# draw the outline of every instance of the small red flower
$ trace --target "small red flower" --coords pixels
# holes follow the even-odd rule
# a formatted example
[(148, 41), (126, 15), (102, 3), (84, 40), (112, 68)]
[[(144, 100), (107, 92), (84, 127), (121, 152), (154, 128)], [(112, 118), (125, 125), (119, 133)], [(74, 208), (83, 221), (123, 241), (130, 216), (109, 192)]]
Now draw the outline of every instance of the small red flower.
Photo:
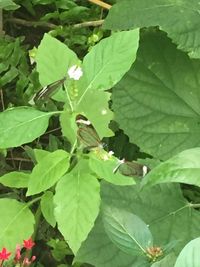
[(32, 248), (35, 244), (32, 239), (32, 238), (27, 239), (29, 240), (24, 240), (23, 243), (24, 248), (28, 249), (26, 250), (31, 250)]
[(8, 260), (10, 255), (11, 255), (11, 252), (9, 252), (5, 249), (7, 248), (3, 248), (1, 252), (0, 253), (0, 260)]

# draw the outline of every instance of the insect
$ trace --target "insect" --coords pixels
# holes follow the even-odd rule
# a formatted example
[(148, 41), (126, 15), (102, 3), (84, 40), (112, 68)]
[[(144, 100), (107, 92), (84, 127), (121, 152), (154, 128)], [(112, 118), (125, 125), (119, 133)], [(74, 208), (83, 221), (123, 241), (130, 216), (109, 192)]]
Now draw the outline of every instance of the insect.
[(45, 100), (49, 97), (58, 89), (63, 85), (66, 80), (66, 77), (63, 78), (52, 83), (44, 87), (39, 91), (37, 92), (33, 98), (34, 102), (36, 103), (36, 102), (41, 100)]
[(125, 175), (126, 176), (134, 176), (143, 177), (151, 170), (145, 165), (143, 165), (137, 162), (131, 161), (133, 162), (127, 161), (123, 160), (120, 160), (118, 165), (114, 168), (113, 173), (115, 173), (119, 170), (121, 174)]
[(93, 148), (103, 148), (104, 146), (101, 141), (100, 137), (91, 123), (86, 117), (80, 114), (76, 116), (76, 121), (78, 128), (77, 134), (79, 139), (86, 147), (90, 149)]

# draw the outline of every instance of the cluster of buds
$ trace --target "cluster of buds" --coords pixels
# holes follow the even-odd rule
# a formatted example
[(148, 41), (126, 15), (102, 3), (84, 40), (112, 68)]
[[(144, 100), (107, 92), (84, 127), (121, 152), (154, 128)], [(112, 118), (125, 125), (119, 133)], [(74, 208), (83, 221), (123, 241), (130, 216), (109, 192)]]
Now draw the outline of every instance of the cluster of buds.
[(163, 251), (161, 247), (149, 247), (148, 249), (147, 247), (146, 253), (147, 251), (147, 256), (152, 260), (150, 261), (154, 261), (153, 262), (157, 260), (157, 258), (163, 255)]
[[(19, 245), (16, 246), (15, 256), (12, 264), (11, 265), (11, 266), (20, 267), (25, 267), (29, 266), (35, 261), (36, 257), (37, 256), (31, 256), (33, 257), (29, 258), (29, 253), (32, 248), (35, 244), (32, 239), (32, 238), (27, 239), (29, 240), (25, 240), (23, 241), (23, 245), (22, 247)], [(10, 256), (11, 256), (11, 252), (8, 252), (6, 248), (4, 247), (0, 253), (0, 267), (6, 266), (4, 264), (4, 263), (7, 259), (8, 261)], [(22, 254), (20, 250), (25, 249), (25, 253)]]

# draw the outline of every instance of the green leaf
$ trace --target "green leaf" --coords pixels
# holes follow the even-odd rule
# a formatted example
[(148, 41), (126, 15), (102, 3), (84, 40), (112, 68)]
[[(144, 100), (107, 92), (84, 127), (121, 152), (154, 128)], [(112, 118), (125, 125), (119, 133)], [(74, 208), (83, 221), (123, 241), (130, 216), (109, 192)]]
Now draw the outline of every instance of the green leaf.
[(110, 99), (110, 93), (106, 92), (101, 92), (98, 90), (105, 90), (110, 88), (119, 81), (122, 77), (129, 69), (132, 64), (135, 60), (138, 46), (139, 34), (138, 30), (116, 33), (97, 44), (85, 57), (83, 61), (83, 76), (78, 82), (79, 94), (77, 100), (76, 110), (86, 115), (87, 118), (91, 121), (101, 138), (113, 135), (112, 131), (107, 126), (113, 117), (113, 113), (109, 110), (108, 103)]
[(20, 6), (16, 4), (11, 0), (1, 0), (0, 3), (0, 9), (10, 10), (14, 10), (20, 7)]
[(198, 26), (200, 22), (199, 13), (200, 9), (200, 5), (198, 1), (193, 1), (189, 3), (187, 0), (176, 0), (172, 1), (164, 0), (158, 0), (153, 2), (150, 0), (126, 0), (122, 1), (118, 1), (116, 5), (114, 5), (110, 11), (108, 16), (104, 24), (104, 28), (115, 30), (120, 30), (131, 29), (140, 27), (140, 28), (159, 25), (162, 30), (167, 32), (169, 37), (177, 44), (179, 48), (185, 51), (189, 52), (190, 57), (195, 58), (200, 58), (200, 31)]
[(53, 193), (50, 191), (46, 191), (43, 195), (41, 201), (41, 210), (44, 217), (49, 224), (53, 227), (55, 227), (56, 223), (56, 221), (54, 215), (54, 210), (53, 197)]
[(84, 84), (81, 89), (81, 97), (82, 99), (88, 90), (105, 90), (110, 88), (114, 86), (123, 76), (130, 68), (136, 57), (136, 53), (138, 48), (139, 34), (139, 30), (133, 30), (131, 31), (127, 31), (115, 33), (109, 37), (102, 40), (96, 45), (92, 48), (90, 52), (84, 57), (83, 64)]
[(101, 91), (89, 90), (85, 95), (85, 96), (82, 100), (77, 108), (77, 112), (79, 112), (85, 114), (89, 121), (91, 122), (98, 133), (101, 139), (106, 136), (110, 136), (114, 134), (113, 133), (108, 127), (108, 125), (113, 118), (113, 112), (109, 109), (108, 104), (109, 99), (110, 101), (110, 93)]
[(64, 44), (55, 38), (54, 38), (47, 34), (45, 34), (38, 48), (38, 50), (36, 56), (37, 70), (39, 73), (39, 77), (41, 85), (44, 86), (63, 78), (67, 73), (68, 68), (78, 63), (78, 59), (75, 53), (71, 50)]
[(19, 74), (19, 73), (16, 67), (11, 66), (11, 68), (1, 77), (0, 84), (1, 87), (5, 86), (8, 82), (9, 83), (15, 79)]
[(107, 160), (102, 160), (104, 159), (99, 157), (94, 153), (90, 153), (89, 165), (91, 169), (92, 170), (96, 173), (99, 178), (106, 180), (106, 181), (116, 185), (122, 185), (120, 186), (127, 185), (132, 185), (136, 183), (132, 177), (128, 177), (123, 175), (119, 172), (113, 173), (114, 169), (119, 165), (119, 161), (117, 158), (113, 157), (109, 157), (108, 153), (106, 152), (103, 153), (106, 154), (101, 156), (104, 157), (108, 157), (108, 158)]
[(143, 181), (143, 185), (156, 185), (154, 184), (173, 182), (189, 184), (200, 186), (199, 175), (200, 177), (200, 148), (194, 148), (192, 149), (186, 150), (173, 157), (166, 161), (167, 162), (162, 163), (155, 168), (148, 174), (145, 177)]
[(168, 255), (161, 260), (152, 264), (151, 267), (174, 267), (175, 262), (176, 260), (176, 256), (174, 254), (170, 254)]
[(62, 150), (58, 150), (46, 156), (34, 167), (32, 173), (31, 173), (28, 187), (27, 196), (34, 195), (43, 191), (51, 187), (65, 174), (69, 167), (69, 155), (66, 151)]
[(87, 239), (83, 244), (75, 258), (75, 262), (85, 262), (90, 264), (96, 267), (114, 267), (118, 266), (123, 267), (150, 267), (150, 261), (140, 255), (130, 255), (124, 252), (117, 247), (109, 238), (105, 231), (102, 220), (99, 217), (96, 222), (94, 227), (90, 233)]
[[(175, 240), (179, 241), (174, 248), (174, 252), (179, 252), (186, 243), (193, 238), (198, 236), (198, 222), (200, 215), (198, 211), (192, 208), (183, 196), (179, 185), (175, 184), (163, 184), (141, 190), (140, 185), (136, 186), (120, 187), (109, 184), (109, 187), (106, 183), (103, 188), (103, 193), (102, 198), (105, 204), (110, 205), (117, 208), (126, 210), (133, 213), (138, 216), (149, 225), (149, 228), (154, 238), (154, 245), (164, 248), (171, 242)], [(183, 229), (189, 229), (186, 231)]]
[[(58, 261), (60, 261), (64, 259), (68, 253), (69, 250), (67, 245), (65, 241), (56, 239), (55, 241), (55, 239), (51, 239), (47, 244), (53, 248), (53, 250), (51, 252), (53, 257)], [(64, 266), (66, 267), (66, 265)]]
[[(191, 206), (183, 197), (179, 186), (175, 184), (163, 184), (141, 190), (139, 186), (124, 186), (124, 187), (113, 185), (106, 183), (101, 183), (102, 187), (102, 201), (107, 205), (109, 205), (118, 209), (123, 209), (128, 212), (133, 213), (139, 217), (148, 224), (154, 239), (154, 244), (162, 248), (165, 248), (167, 244), (174, 240), (179, 240), (179, 241), (174, 248), (175, 253), (179, 253), (185, 244), (193, 238), (199, 237), (199, 224), (200, 216), (199, 212), (191, 207)], [(89, 263), (97, 267), (117, 267), (115, 266), (125, 267), (129, 266), (132, 267), (145, 266), (145, 262), (139, 264), (142, 257), (136, 258), (121, 251), (106, 237), (105, 231), (102, 225), (102, 221), (98, 219), (98, 224), (96, 224), (89, 236), (82, 246), (76, 257), (76, 261)], [(148, 259), (148, 265), (146, 266), (151, 266)]]
[(4, 186), (16, 188), (24, 188), (28, 187), (28, 185), (30, 174), (28, 173), (14, 171), (6, 174), (0, 177), (0, 183), (4, 185)]
[(116, 245), (120, 249), (126, 253), (132, 255), (138, 255), (143, 254), (144, 257), (146, 257), (146, 249), (153, 246), (153, 238), (149, 229), (147, 225), (137, 216), (132, 213), (126, 211), (126, 210), (114, 208), (110, 206), (103, 206), (103, 219), (105, 230), (109, 237)]
[(77, 133), (76, 116), (77, 115), (76, 113), (72, 113), (66, 110), (60, 116), (60, 122), (62, 133), (62, 135), (66, 137), (72, 145), (77, 141)]
[(9, 250), (13, 251), (14, 253), (16, 246), (16, 244), (21, 244), (24, 239), (29, 239), (32, 234), (33, 234), (34, 228), (34, 217), (30, 210), (29, 210), (28, 206), (13, 199), (9, 199), (3, 198), (5, 199), (0, 199), (0, 206), (1, 214), (0, 227), (1, 231), (0, 238), (0, 246), (1, 248), (5, 247)]
[(200, 78), (199, 74), (200, 62), (196, 60), (190, 60), (184, 53), (177, 50), (176, 48), (164, 34), (160, 33), (147, 32), (142, 39), (137, 59), (134, 65), (124, 78), (121, 80), (113, 91), (113, 107), (115, 114), (115, 118), (132, 142), (136, 143), (142, 150), (154, 156), (162, 159), (166, 159), (185, 149), (195, 147), (200, 145), (200, 108), (199, 101), (200, 97), (199, 84)]
[(34, 149), (34, 152), (35, 158), (38, 163), (42, 160), (47, 156), (51, 154), (52, 153), (46, 150), (40, 149)]
[(188, 243), (183, 249), (179, 255), (176, 262), (174, 267), (199, 267), (199, 262), (200, 264), (199, 257), (199, 252), (200, 242), (200, 238), (196, 238)]
[(55, 214), (56, 220), (58, 224), (58, 228), (68, 243), (74, 254), (76, 254), (82, 243), (86, 238), (88, 234), (92, 228), (99, 211), (100, 198), (99, 193), (99, 183), (95, 177), (88, 172), (88, 166), (85, 171), (83, 165), (83, 170), (80, 166), (76, 166), (73, 170), (65, 175), (58, 183), (56, 189), (56, 193), (54, 198), (55, 208)]
[(3, 149), (3, 148), (16, 147), (21, 145), (32, 141), (41, 135), (45, 132), (48, 126), (48, 122), (50, 117), (59, 112), (43, 112), (27, 107), (18, 107), (16, 108), (12, 108), (0, 113), (0, 148)]

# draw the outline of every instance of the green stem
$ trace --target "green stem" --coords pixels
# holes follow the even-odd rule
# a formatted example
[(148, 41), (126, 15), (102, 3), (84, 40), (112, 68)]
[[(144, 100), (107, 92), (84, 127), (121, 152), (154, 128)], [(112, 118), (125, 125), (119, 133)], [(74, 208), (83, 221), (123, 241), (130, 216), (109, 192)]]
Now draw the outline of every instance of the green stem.
[(200, 208), (200, 203), (195, 204), (189, 203), (189, 205), (188, 206), (192, 208)]
[(72, 156), (74, 152), (75, 148), (76, 150), (77, 141), (78, 140), (76, 140), (73, 145), (70, 151), (70, 156)]
[(67, 98), (69, 102), (70, 107), (72, 112), (74, 111), (73, 105), (70, 98), (67, 88), (67, 87), (64, 83), (64, 87), (66, 92)]
[(40, 198), (42, 197), (38, 197), (29, 202), (27, 204), (28, 207), (35, 203), (36, 202), (42, 199)]

